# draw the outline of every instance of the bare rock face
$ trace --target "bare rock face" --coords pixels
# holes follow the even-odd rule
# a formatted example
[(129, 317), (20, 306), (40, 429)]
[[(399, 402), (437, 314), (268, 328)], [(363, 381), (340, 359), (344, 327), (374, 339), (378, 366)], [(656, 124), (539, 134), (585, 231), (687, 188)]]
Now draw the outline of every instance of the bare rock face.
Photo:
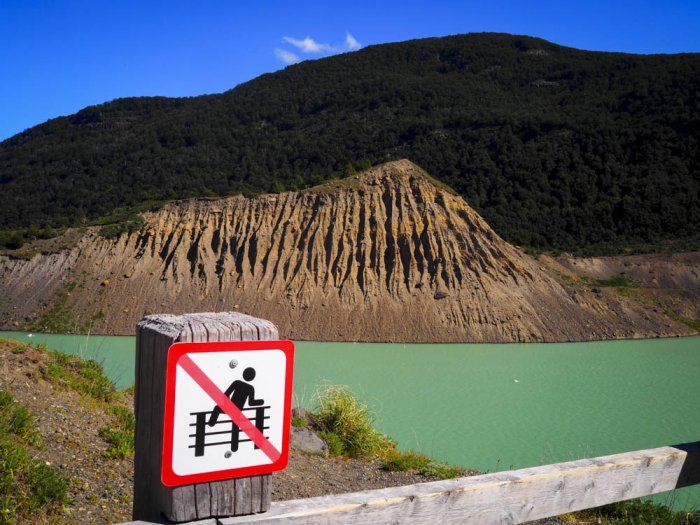
[(42, 304), (51, 302), (58, 280), (71, 283), (73, 291), (64, 304), (71, 307), (77, 323), (100, 333), (133, 334), (135, 324), (145, 313), (237, 310), (273, 321), (284, 337), (296, 339), (424, 342), (456, 342), (567, 341), (654, 334), (659, 326), (631, 332), (635, 317), (622, 318), (619, 313), (563, 287), (533, 260), (501, 239), (462, 199), (438, 187), (417, 167), (406, 160), (388, 163), (361, 174), (311, 190), (249, 199), (243, 197), (174, 203), (145, 216), (146, 226), (140, 231), (110, 242), (93, 233), (86, 235), (75, 249), (60, 256), (36, 256), (31, 262), (0, 260), (1, 292), (9, 299), (0, 309), (5, 327), (11, 327), (13, 319), (40, 315)]

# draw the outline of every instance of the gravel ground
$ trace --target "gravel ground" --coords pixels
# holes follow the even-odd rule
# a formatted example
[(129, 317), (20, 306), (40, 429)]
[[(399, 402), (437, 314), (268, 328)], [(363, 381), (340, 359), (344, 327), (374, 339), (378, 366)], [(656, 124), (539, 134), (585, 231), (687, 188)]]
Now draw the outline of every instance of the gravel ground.
[[(98, 434), (99, 429), (110, 424), (112, 416), (107, 414), (99, 403), (70, 390), (52, 384), (44, 379), (41, 370), (47, 366), (48, 355), (29, 346), (21, 353), (12, 352), (17, 344), (0, 340), (0, 389), (8, 391), (32, 412), (43, 441), (43, 446), (33, 452), (36, 457), (51, 464), (70, 481), (69, 497), (72, 501), (62, 516), (32, 518), (31, 523), (84, 524), (116, 523), (130, 520), (133, 484), (133, 459), (122, 460), (105, 458), (107, 443)], [(388, 472), (382, 469), (378, 462), (324, 457), (308, 454), (292, 449), (288, 468), (282, 472), (273, 474), (272, 499), (276, 501), (418, 483), (436, 479), (409, 472)], [(131, 405), (134, 399), (127, 393), (124, 403)]]

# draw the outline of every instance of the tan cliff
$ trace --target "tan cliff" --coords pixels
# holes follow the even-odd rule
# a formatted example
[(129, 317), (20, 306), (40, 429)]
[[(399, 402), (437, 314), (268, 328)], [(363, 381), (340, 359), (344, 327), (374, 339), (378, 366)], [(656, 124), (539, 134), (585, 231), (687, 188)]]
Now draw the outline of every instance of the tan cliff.
[(283, 336), (296, 339), (424, 342), (459, 342), (566, 341), (692, 333), (665, 317), (651, 318), (642, 309), (622, 301), (601, 301), (577, 288), (568, 286), (523, 252), (502, 240), (464, 200), (437, 186), (417, 167), (406, 160), (388, 163), (358, 175), (304, 192), (172, 203), (157, 211), (144, 214), (146, 225), (142, 230), (110, 241), (89, 230), (73, 249), (24, 261), (0, 257), (1, 324), (6, 329), (30, 324), (36, 329), (52, 315), (91, 333), (133, 334), (135, 323), (147, 313), (237, 310), (274, 321)]

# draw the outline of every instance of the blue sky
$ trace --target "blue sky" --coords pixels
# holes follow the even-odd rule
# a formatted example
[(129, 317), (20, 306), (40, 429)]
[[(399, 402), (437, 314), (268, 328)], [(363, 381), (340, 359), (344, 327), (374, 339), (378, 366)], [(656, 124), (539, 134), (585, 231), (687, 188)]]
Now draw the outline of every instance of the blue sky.
[(287, 62), (317, 58), (363, 46), (419, 38), (472, 32), (493, 31), (536, 36), (564, 45), (585, 49), (639, 53), (700, 52), (700, 2), (696, 0), (590, 0), (583, 2), (537, 0), (417, 1), (279, 2), (267, 0), (0, 0), (0, 140), (54, 117), (73, 113), (86, 106), (126, 96), (186, 96), (222, 92), (261, 74), (283, 68)]

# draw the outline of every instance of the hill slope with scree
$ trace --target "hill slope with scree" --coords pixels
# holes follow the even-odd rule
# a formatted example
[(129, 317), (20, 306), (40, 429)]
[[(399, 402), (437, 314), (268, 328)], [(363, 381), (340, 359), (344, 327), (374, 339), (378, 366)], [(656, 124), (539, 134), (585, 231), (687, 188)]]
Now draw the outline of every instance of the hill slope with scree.
[(172, 203), (157, 211), (144, 214), (145, 226), (139, 231), (109, 241), (90, 230), (73, 249), (58, 254), (39, 255), (28, 261), (0, 258), (1, 294), (9, 300), (0, 307), (4, 328), (22, 325), (38, 330), (53, 328), (46, 324), (60, 318), (63, 331), (76, 330), (116, 334), (132, 334), (137, 320), (147, 313), (238, 310), (273, 321), (285, 337), (297, 339), (432, 342), (469, 341), (488, 342), (581, 340), (690, 333), (687, 329), (649, 318), (631, 305), (608, 304), (558, 282), (545, 268), (518, 249), (503, 241), (463, 199), (436, 185), (421, 169), (406, 160), (388, 163), (346, 179), (333, 181), (310, 190), (249, 198), (240, 197)]

